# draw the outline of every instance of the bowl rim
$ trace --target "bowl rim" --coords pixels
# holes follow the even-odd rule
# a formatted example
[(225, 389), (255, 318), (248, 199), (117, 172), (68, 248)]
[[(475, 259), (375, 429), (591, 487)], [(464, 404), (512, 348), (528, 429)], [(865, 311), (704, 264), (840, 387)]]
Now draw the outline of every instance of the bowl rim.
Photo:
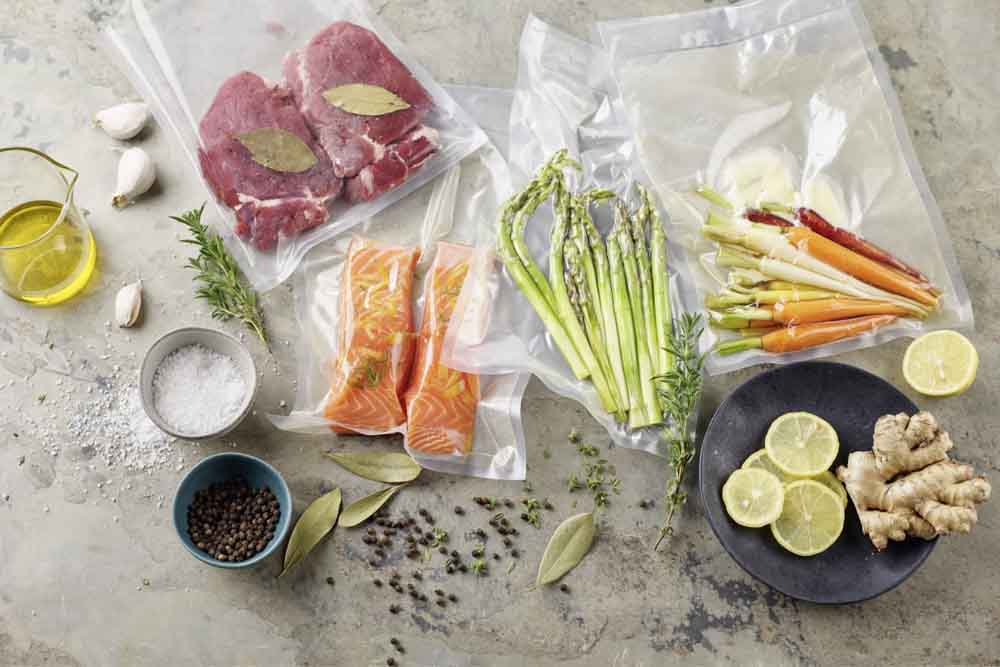
[[(179, 540), (184, 548), (197, 559), (209, 565), (225, 569), (239, 569), (255, 565), (270, 556), (285, 539), (292, 526), (291, 517), (294, 502), (289, 488), (284, 478), (276, 468), (262, 459), (247, 453), (234, 452), (219, 452), (206, 457), (190, 468), (176, 487), (172, 504), (172, 521)], [(287, 499), (288, 521), (279, 520), (279, 525), (284, 524), (262, 551), (243, 561), (235, 562), (222, 561), (208, 555), (184, 540), (182, 530), (177, 520), (180, 511), (187, 512), (187, 507), (180, 508), (180, 491), (197, 470), (216, 462), (221, 459), (240, 459), (262, 467), (270, 471), (278, 481), (279, 488), (275, 495), (280, 500)]]
[[(141, 402), (146, 414), (160, 430), (177, 439), (195, 442), (220, 438), (231, 432), (247, 417), (251, 410), (259, 390), (259, 381), (257, 365), (248, 347), (240, 340), (226, 332), (197, 326), (185, 326), (166, 332), (160, 336), (147, 348), (140, 366), (138, 383)], [(252, 371), (250, 380), (251, 386), (240, 410), (229, 423), (214, 431), (204, 434), (185, 434), (174, 429), (163, 419), (155, 408), (152, 395), (143, 390), (143, 378), (146, 374), (152, 350), (170, 338), (184, 333), (194, 333), (209, 337), (220, 337), (231, 341), (248, 363)], [(149, 371), (155, 373), (155, 368)]]
[[(763, 377), (801, 366), (836, 366), (867, 375), (887, 385), (900, 394), (911, 405), (914, 412), (919, 409), (912, 400), (890, 382), (872, 372), (860, 367), (838, 361), (818, 360), (805, 360), (779, 365), (756, 373), (729, 391), (719, 403), (712, 415), (699, 443), (697, 471), (698, 476), (697, 485), (704, 518), (716, 539), (730, 557), (740, 568), (754, 579), (790, 598), (819, 606), (839, 606), (859, 604), (871, 600), (897, 588), (923, 566), (937, 545), (938, 538), (926, 541), (926, 547), (910, 571), (888, 587), (848, 600), (823, 600), (791, 591), (782, 583), (765, 580), (744, 563), (744, 557), (737, 555), (720, 533), (719, 529), (706, 508), (706, 496), (711, 492), (702, 466), (706, 455), (705, 438), (711, 430), (713, 425), (734, 395), (745, 389), (747, 385), (759, 380)], [(849, 504), (847, 512), (853, 510), (853, 505)]]

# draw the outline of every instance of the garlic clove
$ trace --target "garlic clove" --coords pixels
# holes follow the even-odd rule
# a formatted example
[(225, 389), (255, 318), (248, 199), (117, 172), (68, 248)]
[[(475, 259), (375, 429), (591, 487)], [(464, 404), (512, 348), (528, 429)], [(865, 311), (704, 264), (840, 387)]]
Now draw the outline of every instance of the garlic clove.
[(128, 140), (139, 134), (145, 126), (149, 117), (148, 106), (144, 103), (139, 102), (135, 103), (124, 103), (102, 110), (95, 115), (95, 124), (107, 133), (111, 138), (119, 140)]
[(122, 328), (132, 327), (138, 320), (141, 312), (142, 302), (142, 281), (140, 280), (120, 288), (116, 297), (115, 304), (115, 316), (117, 325)]
[(149, 189), (155, 181), (156, 175), (155, 165), (147, 153), (142, 148), (134, 147), (124, 151), (119, 160), (116, 191), (112, 199), (112, 204), (119, 208), (126, 206)]

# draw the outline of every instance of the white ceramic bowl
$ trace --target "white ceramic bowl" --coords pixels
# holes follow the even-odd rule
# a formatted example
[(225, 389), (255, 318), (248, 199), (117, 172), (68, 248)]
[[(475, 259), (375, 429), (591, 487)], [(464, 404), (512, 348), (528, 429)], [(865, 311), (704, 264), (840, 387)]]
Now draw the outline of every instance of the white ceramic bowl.
[[(204, 440), (222, 437), (238, 426), (251, 410), (258, 387), (258, 378), (255, 364), (249, 351), (245, 345), (233, 337), (218, 331), (196, 327), (186, 327), (169, 332), (156, 341), (148, 350), (142, 364), (139, 382), (141, 399), (146, 414), (163, 431), (175, 437), (186, 440)], [(156, 410), (153, 395), (153, 381), (157, 369), (166, 356), (180, 348), (197, 344), (209, 349), (232, 358), (247, 382), (249, 389), (239, 410), (231, 421), (215, 431), (208, 433), (187, 433), (179, 432), (166, 423)]]

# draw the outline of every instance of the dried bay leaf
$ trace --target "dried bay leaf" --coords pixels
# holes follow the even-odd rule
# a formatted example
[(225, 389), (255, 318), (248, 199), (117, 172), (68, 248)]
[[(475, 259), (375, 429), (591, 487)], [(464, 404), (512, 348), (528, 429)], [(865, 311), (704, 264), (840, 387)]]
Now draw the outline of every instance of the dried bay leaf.
[(323, 92), (323, 96), (332, 106), (352, 114), (367, 116), (379, 116), (409, 108), (411, 105), (394, 93), (380, 86), (361, 83), (356, 83), (333, 87)]
[(298, 136), (281, 128), (262, 127), (237, 136), (237, 140), (249, 150), (252, 160), (267, 168), (284, 173), (299, 173), (307, 171), (317, 163), (317, 158), (310, 147)]
[(347, 528), (358, 526), (369, 518), (383, 506), (398, 490), (406, 484), (401, 484), (386, 488), (371, 494), (347, 506), (340, 515), (338, 525)]
[(283, 576), (309, 553), (335, 526), (340, 512), (342, 496), (339, 487), (313, 501), (306, 509), (295, 524), (285, 552), (283, 568), (279, 576)]
[(349, 471), (359, 476), (375, 481), (392, 484), (397, 484), (412, 481), (419, 475), (422, 469), (416, 462), (405, 453), (393, 452), (328, 452), (324, 454)]
[(590, 549), (595, 533), (593, 514), (589, 512), (570, 517), (558, 526), (551, 537), (543, 555), (536, 581), (538, 585), (550, 584), (556, 581), (575, 567)]

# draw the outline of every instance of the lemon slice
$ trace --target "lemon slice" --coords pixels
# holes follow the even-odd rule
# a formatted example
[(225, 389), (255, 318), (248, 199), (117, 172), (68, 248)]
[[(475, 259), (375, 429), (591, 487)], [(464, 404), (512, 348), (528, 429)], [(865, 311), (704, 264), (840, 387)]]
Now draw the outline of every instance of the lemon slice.
[(975, 379), (979, 360), (977, 350), (966, 337), (954, 331), (944, 330), (928, 333), (918, 338), (909, 345), (903, 359), (903, 373), (906, 380), (916, 391), (929, 396), (949, 396), (962, 393), (971, 386)]
[(772, 462), (785, 473), (797, 477), (812, 477), (820, 474), (833, 464), (839, 449), (839, 440), (835, 430), (829, 423), (817, 416), (806, 412), (793, 412), (782, 415), (771, 424), (765, 438), (765, 448)]
[(845, 514), (843, 505), (836, 493), (818, 481), (812, 480), (799, 480), (785, 486), (785, 498), (781, 514), (771, 525), (772, 534), (780, 545), (789, 551), (800, 556), (814, 556), (828, 549), (838, 538), (842, 532)]
[(799, 479), (788, 475), (775, 465), (768, 455), (766, 449), (763, 448), (756, 451), (747, 458), (740, 467), (746, 469), (756, 468), (765, 470), (775, 475), (783, 483), (785, 483)]
[(844, 509), (848, 504), (848, 496), (844, 486), (831, 471), (827, 470), (816, 476), (809, 478), (822, 484), (833, 491), (840, 499)]
[(728, 514), (738, 525), (754, 528), (762, 527), (774, 521), (782, 512), (784, 495), (782, 483), (776, 476), (764, 470), (739, 468), (730, 475), (722, 489), (723, 500)]

